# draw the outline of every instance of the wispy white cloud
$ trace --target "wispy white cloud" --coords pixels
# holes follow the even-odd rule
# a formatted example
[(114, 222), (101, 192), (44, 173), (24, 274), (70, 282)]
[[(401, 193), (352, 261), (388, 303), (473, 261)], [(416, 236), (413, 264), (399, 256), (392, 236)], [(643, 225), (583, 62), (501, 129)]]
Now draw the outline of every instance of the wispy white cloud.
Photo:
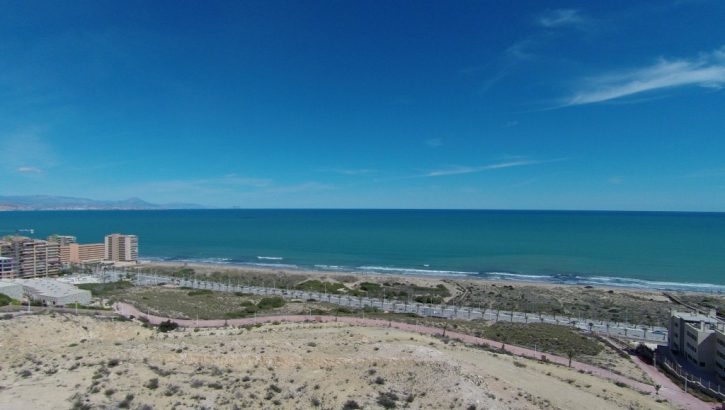
[(57, 162), (57, 157), (52, 146), (43, 135), (43, 130), (39, 127), (31, 127), (21, 131), (12, 133), (4, 133), (0, 132), (0, 153), (2, 153), (2, 160), (0, 160), (0, 169), (4, 168), (7, 172), (34, 173), (40, 169), (54, 166)]
[(312, 192), (330, 190), (337, 188), (335, 185), (313, 181), (312, 181), (302, 183), (289, 185), (271, 187), (271, 188), (265, 190), (264, 193), (278, 194)]
[(618, 176), (614, 176), (609, 178), (608, 177), (607, 182), (610, 184), (614, 185), (618, 185), (623, 183), (623, 178)]
[(433, 138), (425, 140), (425, 143), (428, 147), (435, 148), (439, 147), (443, 145), (443, 140), (440, 138)]
[(17, 167), (17, 172), (27, 174), (39, 174), (43, 172), (42, 169), (36, 167), (30, 166), (22, 166), (18, 168)]
[(247, 177), (234, 174), (230, 174), (222, 176), (214, 177), (151, 181), (114, 188), (113, 195), (118, 196), (138, 196), (156, 202), (193, 202), (216, 206), (227, 206), (235, 204), (248, 204), (257, 201), (265, 201), (266, 206), (286, 196), (294, 197), (306, 194), (336, 189), (335, 185), (314, 181), (308, 181), (299, 183), (279, 184), (270, 179)]
[(538, 160), (518, 160), (502, 162), (478, 166), (459, 166), (436, 170), (424, 174), (425, 177), (435, 177), (456, 175), (476, 173), (485, 171), (502, 169), (525, 166), (540, 164), (549, 162), (560, 161), (561, 159), (556, 160), (548, 160), (544, 161)]
[(353, 176), (366, 175), (372, 174), (377, 172), (376, 170), (363, 168), (359, 169), (345, 169), (335, 168), (333, 169), (322, 169), (318, 171), (323, 172), (329, 172), (338, 174), (343, 175)]
[(720, 168), (702, 169), (683, 175), (683, 177), (688, 178), (698, 178), (725, 177), (725, 166)]
[(685, 86), (697, 86), (714, 89), (719, 89), (725, 86), (725, 46), (712, 52), (701, 54), (695, 58), (691, 59), (670, 60), (662, 58), (650, 66), (612, 73), (584, 80), (579, 87), (578, 91), (564, 102), (564, 106), (570, 106), (597, 103), (621, 98), (646, 92)]
[(542, 26), (548, 28), (553, 28), (565, 26), (576, 26), (585, 24), (587, 20), (578, 10), (572, 9), (558, 9), (556, 10), (549, 10), (539, 16), (538, 23)]
[(184, 193), (200, 195), (227, 192), (231, 192), (242, 189), (264, 188), (271, 185), (272, 181), (268, 179), (239, 176), (235, 174), (228, 174), (219, 177), (182, 179), (151, 181), (133, 185), (126, 187), (127, 194), (132, 196), (159, 193)]

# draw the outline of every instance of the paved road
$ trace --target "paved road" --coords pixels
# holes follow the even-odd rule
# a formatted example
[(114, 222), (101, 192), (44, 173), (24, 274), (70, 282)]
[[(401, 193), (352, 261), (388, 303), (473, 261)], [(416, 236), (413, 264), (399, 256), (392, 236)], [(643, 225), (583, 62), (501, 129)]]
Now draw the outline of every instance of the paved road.
[[(157, 324), (167, 320), (172, 320), (184, 327), (221, 327), (226, 325), (237, 326), (271, 322), (275, 321), (298, 322), (312, 321), (319, 322), (341, 322), (356, 325), (376, 327), (388, 327), (401, 330), (431, 335), (442, 335), (443, 329), (400, 322), (344, 316), (291, 315), (222, 320), (200, 320), (172, 319), (143, 313), (130, 304), (122, 303), (116, 303), (113, 308), (120, 314), (124, 316), (146, 317), (153, 324)], [(655, 394), (654, 387), (604, 369), (572, 360), (572, 368), (586, 372), (611, 381), (625, 383), (634, 389), (644, 393)], [(660, 383), (663, 387), (660, 391), (660, 396), (683, 408), (695, 410), (710, 409), (714, 407), (685, 393), (672, 383), (668, 384)], [(458, 339), (465, 343), (499, 348), (503, 347), (500, 342), (446, 330), (446, 335), (451, 338)], [(537, 360), (541, 358), (541, 352), (516, 346), (507, 345), (506, 350), (512, 354)], [(547, 360), (554, 363), (567, 366), (568, 358), (554, 355), (546, 354)]]
[[(374, 307), (384, 311), (399, 313), (414, 313), (421, 316), (466, 320), (482, 319), (492, 321), (499, 321), (523, 323), (545, 323), (571, 326), (604, 335), (667, 345), (667, 329), (662, 327), (641, 326), (628, 323), (600, 321), (592, 319), (532, 313), (505, 311), (490, 309), (477, 309), (473, 307), (464, 307), (408, 302), (392, 299), (382, 299), (284, 289), (273, 287), (250, 286), (242, 284), (224, 283), (137, 273), (135, 281), (139, 285), (153, 285), (163, 283), (168, 283), (186, 287), (227, 292), (238, 292), (262, 295), (275, 295), (287, 298), (312, 299), (352, 308)], [(112, 280), (118, 280), (120, 273), (107, 273)]]

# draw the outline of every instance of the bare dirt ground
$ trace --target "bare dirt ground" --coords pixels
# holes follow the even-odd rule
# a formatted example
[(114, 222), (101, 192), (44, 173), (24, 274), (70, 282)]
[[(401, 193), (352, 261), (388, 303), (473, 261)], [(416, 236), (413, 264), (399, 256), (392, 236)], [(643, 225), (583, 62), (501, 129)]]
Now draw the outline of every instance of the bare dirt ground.
[(354, 402), (362, 408), (412, 408), (497, 409), (572, 408), (605, 409), (616, 408), (663, 409), (672, 407), (656, 398), (568, 368), (467, 347), (455, 342), (445, 343), (435, 338), (393, 329), (360, 327), (337, 323), (284, 323), (245, 328), (183, 329), (164, 334), (129, 321), (113, 322), (88, 317), (56, 314), (26, 316), (0, 321), (0, 409), (43, 408), (48, 409), (89, 408), (170, 408), (185, 409), (222, 408), (339, 409)]

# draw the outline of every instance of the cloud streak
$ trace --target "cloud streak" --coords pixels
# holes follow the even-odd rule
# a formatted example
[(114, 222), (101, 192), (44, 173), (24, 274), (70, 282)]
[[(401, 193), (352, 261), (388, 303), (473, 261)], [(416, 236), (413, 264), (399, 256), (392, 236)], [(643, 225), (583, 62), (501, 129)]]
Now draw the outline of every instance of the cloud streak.
[(671, 88), (690, 86), (696, 86), (714, 89), (719, 89), (725, 86), (725, 45), (719, 49), (709, 53), (701, 54), (694, 59), (669, 60), (662, 58), (650, 66), (612, 73), (589, 79), (583, 81), (577, 92), (565, 101), (564, 106), (572, 106), (598, 103), (622, 98), (642, 93)]
[(53, 148), (42, 135), (42, 129), (39, 127), (32, 127), (18, 132), (7, 134), (0, 132), (0, 152), (4, 156), (0, 164), (0, 170), (4, 169), (8, 172), (15, 172), (25, 174), (36, 174), (41, 172), (42, 168), (47, 169), (56, 165), (57, 159)]
[(17, 172), (25, 174), (39, 174), (43, 172), (40, 168), (29, 166), (24, 166), (17, 168)]
[(572, 9), (558, 9), (556, 10), (551, 10), (544, 13), (539, 17), (538, 22), (540, 25), (546, 28), (555, 28), (564, 26), (581, 25), (585, 23), (586, 19), (582, 16), (578, 10)]
[(338, 168), (334, 169), (322, 169), (318, 171), (323, 172), (328, 172), (337, 174), (341, 175), (352, 176), (369, 175), (377, 172), (376, 170), (363, 168), (359, 169), (345, 169)]
[(443, 140), (440, 138), (430, 138), (425, 141), (425, 145), (432, 148), (437, 148), (443, 145)]
[(532, 160), (517, 160), (513, 161), (502, 162), (478, 166), (461, 166), (438, 170), (432, 171), (425, 174), (422, 176), (429, 177), (436, 177), (458, 175), (476, 173), (487, 171), (540, 164), (559, 160), (540, 161)]

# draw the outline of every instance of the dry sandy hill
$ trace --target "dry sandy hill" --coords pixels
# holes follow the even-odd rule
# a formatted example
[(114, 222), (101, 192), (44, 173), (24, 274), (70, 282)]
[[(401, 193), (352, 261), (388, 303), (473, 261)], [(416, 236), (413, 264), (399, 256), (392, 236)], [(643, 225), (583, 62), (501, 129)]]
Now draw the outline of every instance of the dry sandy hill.
[(231, 328), (180, 330), (165, 334), (145, 328), (134, 322), (105, 321), (89, 317), (56, 314), (29, 316), (0, 321), (0, 409), (139, 408), (177, 409), (228, 408), (303, 409), (313, 408), (340, 409), (351, 400), (363, 408), (381, 408), (385, 405), (417, 409), (529, 409), (540, 408), (583, 409), (637, 408), (644, 409), (670, 408), (652, 397), (570, 369), (470, 348), (457, 343), (446, 343), (434, 338), (389, 329), (356, 327), (342, 324), (271, 324), (249, 329)]

